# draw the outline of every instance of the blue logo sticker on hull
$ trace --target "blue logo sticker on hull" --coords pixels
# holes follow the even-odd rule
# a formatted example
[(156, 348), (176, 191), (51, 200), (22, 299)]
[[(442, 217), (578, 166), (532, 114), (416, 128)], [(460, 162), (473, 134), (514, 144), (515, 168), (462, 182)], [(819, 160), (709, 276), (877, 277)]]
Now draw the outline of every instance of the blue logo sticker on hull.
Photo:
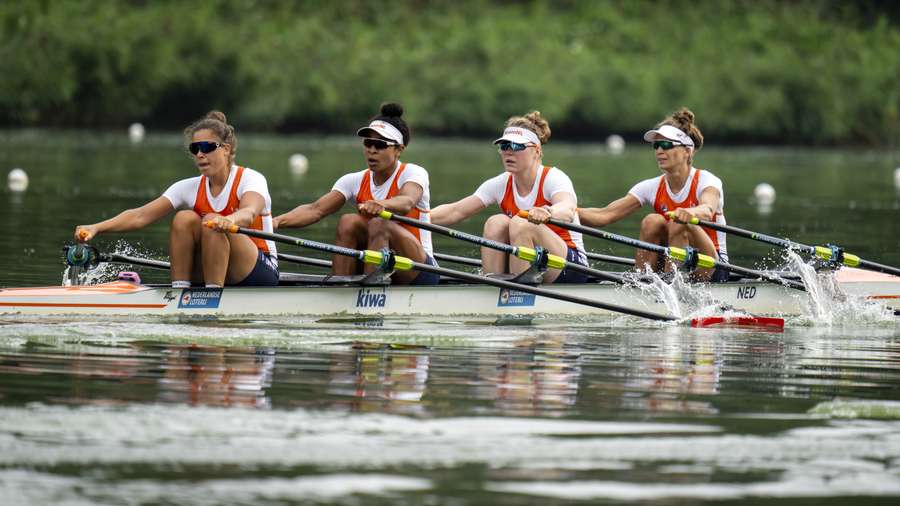
[(497, 306), (500, 307), (511, 307), (534, 306), (536, 295), (517, 291), (504, 288), (500, 290)]
[(192, 309), (201, 308), (205, 309), (214, 308), (218, 308), (221, 298), (222, 292), (222, 288), (204, 288), (200, 289), (183, 289), (180, 299), (178, 307)]

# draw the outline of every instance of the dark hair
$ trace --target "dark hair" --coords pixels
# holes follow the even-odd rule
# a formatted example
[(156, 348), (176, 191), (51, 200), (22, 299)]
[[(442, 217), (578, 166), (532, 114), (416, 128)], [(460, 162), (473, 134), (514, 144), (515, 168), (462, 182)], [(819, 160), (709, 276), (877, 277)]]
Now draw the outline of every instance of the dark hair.
[(403, 114), (403, 107), (397, 103), (389, 102), (383, 103), (380, 107), (380, 114), (371, 118), (369, 122), (378, 120), (386, 122), (397, 128), (401, 133), (403, 137), (403, 144), (408, 147), (410, 139), (410, 130), (406, 123), (401, 117)]
[(237, 149), (237, 140), (234, 127), (228, 124), (226, 118), (225, 114), (220, 111), (214, 110), (209, 112), (202, 118), (189, 125), (184, 131), (185, 142), (186, 146), (190, 143), (195, 133), (200, 130), (210, 130), (219, 138), (221, 142), (231, 146), (229, 163), (233, 163)]
[(689, 136), (695, 144), (694, 151), (699, 151), (703, 145), (704, 138), (701, 132), (694, 122), (695, 116), (693, 112), (685, 107), (674, 112), (657, 125), (658, 128), (664, 125), (668, 125), (673, 126), (679, 129)]
[(549, 140), (551, 133), (548, 121), (541, 115), (540, 111), (535, 110), (523, 116), (515, 116), (508, 119), (506, 123), (506, 127), (517, 127), (524, 128), (531, 131), (536, 134), (542, 144), (546, 144)]

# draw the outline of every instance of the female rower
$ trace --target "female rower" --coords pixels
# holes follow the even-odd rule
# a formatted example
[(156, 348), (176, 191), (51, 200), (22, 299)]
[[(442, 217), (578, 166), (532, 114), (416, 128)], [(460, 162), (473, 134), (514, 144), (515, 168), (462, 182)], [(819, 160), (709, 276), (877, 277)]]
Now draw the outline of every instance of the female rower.
[(237, 146), (234, 127), (228, 124), (224, 114), (213, 110), (184, 130), (186, 147), (201, 175), (175, 182), (159, 197), (141, 207), (127, 210), (110, 219), (90, 225), (78, 225), (75, 230), (75, 239), (86, 243), (100, 233), (139, 230), (176, 210), (170, 233), (171, 280), (173, 288), (188, 288), (193, 283), (204, 283), (208, 287), (221, 287), (225, 285), (250, 286), (277, 286), (279, 277), (275, 243), (240, 234), (224, 233), (232, 224), (272, 233), (271, 202), (265, 177), (255, 170), (238, 166), (234, 162)]
[[(386, 103), (381, 106), (379, 115), (374, 116), (367, 125), (356, 132), (363, 140), (363, 152), (367, 165), (367, 169), (342, 176), (333, 186), (332, 190), (311, 203), (303, 204), (274, 219), (276, 228), (306, 227), (336, 212), (347, 202), (351, 202), (357, 212), (343, 215), (339, 221), (335, 241), (337, 245), (357, 249), (380, 250), (387, 247), (401, 255), (420, 263), (437, 264), (433, 258), (430, 232), (416, 228), (381, 219), (371, 219), (384, 210), (424, 221), (429, 221), (429, 175), (423, 167), (401, 161), (400, 156), (411, 139), (409, 129), (402, 117), (403, 109), (398, 103)], [(428, 285), (438, 283), (439, 275), (413, 271), (397, 271), (390, 278), (400, 284)], [(358, 272), (357, 259), (335, 254), (331, 263), (335, 275), (350, 275)], [(377, 266), (365, 265), (366, 272), (371, 272)]]
[[(569, 177), (558, 168), (542, 165), (542, 146), (551, 138), (549, 124), (537, 110), (522, 117), (513, 117), (508, 120), (502, 136), (495, 140), (505, 172), (482, 183), (475, 193), (456, 202), (439, 206), (432, 211), (432, 222), (449, 226), (471, 216), (492, 204), (498, 203), (503, 213), (491, 216), (484, 225), (483, 237), (517, 246), (542, 247), (550, 253), (583, 265), (587, 264), (581, 234), (544, 224), (549, 218), (578, 223), (576, 195)], [(529, 268), (528, 262), (493, 249), (482, 248), (482, 267), (486, 273), (521, 273)], [(544, 273), (543, 282), (581, 283), (586, 281), (586, 276), (578, 272), (551, 269)], [(518, 216), (519, 210), (528, 210), (528, 220)]]
[[(620, 220), (645, 205), (651, 205), (654, 211), (641, 221), (640, 240), (665, 246), (684, 247), (691, 246), (701, 253), (727, 262), (725, 234), (711, 230), (684, 224), (693, 218), (725, 224), (723, 212), (724, 198), (722, 181), (710, 172), (693, 167), (694, 153), (703, 147), (703, 135), (694, 123), (695, 115), (685, 107), (663, 120), (656, 128), (645, 133), (644, 140), (653, 144), (657, 164), (664, 174), (640, 182), (633, 186), (625, 196), (602, 208), (586, 208), (579, 211), (582, 223), (591, 226), (602, 227)], [(637, 269), (671, 270), (672, 266), (656, 253), (637, 248), (635, 260)], [(727, 271), (698, 268), (693, 278), (703, 281), (725, 281), (728, 277)], [(674, 212), (671, 221), (666, 215)]]

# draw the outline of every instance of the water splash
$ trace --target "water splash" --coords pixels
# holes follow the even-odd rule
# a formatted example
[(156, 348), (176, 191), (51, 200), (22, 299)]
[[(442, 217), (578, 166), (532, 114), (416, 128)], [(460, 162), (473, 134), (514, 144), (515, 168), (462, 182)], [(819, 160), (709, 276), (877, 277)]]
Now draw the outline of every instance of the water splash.
[[(109, 263), (104, 262), (89, 270), (85, 271), (78, 267), (66, 266), (62, 274), (62, 286), (83, 285), (91, 285), (113, 281), (117, 278), (118, 272), (135, 269), (131, 264)], [(136, 257), (151, 258), (158, 255), (142, 247), (140, 243), (133, 245), (123, 239), (119, 239), (112, 246), (109, 252), (117, 254)]]
[(815, 266), (803, 260), (796, 252), (786, 251), (787, 266), (789, 270), (798, 273), (807, 291), (807, 296), (802, 298), (801, 306), (803, 313), (802, 319), (811, 324), (826, 326), (883, 323), (892, 323), (897, 320), (884, 306), (867, 300), (863, 297), (849, 294), (842, 290), (833, 270), (816, 271)]
[(643, 273), (643, 282), (637, 285), (644, 293), (648, 294), (665, 305), (668, 312), (677, 318), (682, 319), (687, 317), (707, 316), (722, 313), (722, 304), (711, 296), (706, 284), (689, 282), (679, 269), (663, 275), (670, 280), (665, 279), (648, 268)]

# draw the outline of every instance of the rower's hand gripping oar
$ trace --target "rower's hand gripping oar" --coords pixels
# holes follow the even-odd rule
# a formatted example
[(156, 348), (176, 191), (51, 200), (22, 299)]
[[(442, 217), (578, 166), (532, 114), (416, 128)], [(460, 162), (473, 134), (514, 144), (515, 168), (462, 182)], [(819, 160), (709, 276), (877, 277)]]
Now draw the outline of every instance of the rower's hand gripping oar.
[[(553, 219), (547, 222), (558, 227), (588, 235), (655, 252), (686, 264), (689, 269), (699, 267), (712, 269), (717, 267), (721, 269), (748, 277), (754, 277), (805, 292), (805, 286), (801, 283), (791, 280), (784, 279), (765, 272), (738, 266), (716, 259), (698, 252), (694, 248), (686, 249), (669, 246), (663, 246), (627, 237), (586, 226)], [(520, 211), (518, 216), (527, 217), (527, 211)]]
[(516, 246), (492, 240), (439, 225), (395, 214), (384, 209), (378, 216), (384, 219), (394, 221), (476, 244), (485, 247), (498, 250), (534, 264), (535, 262), (546, 261), (545, 266), (556, 269), (570, 269), (596, 278), (623, 284), (628, 282), (624, 277), (568, 261), (562, 257), (532, 248), (521, 246)]
[(690, 219), (689, 224), (702, 226), (715, 230), (759, 241), (785, 249), (802, 252), (837, 265), (842, 265), (876, 271), (897, 276), (900, 276), (900, 268), (890, 266), (862, 259), (856, 255), (844, 252), (842, 248), (833, 245), (819, 246), (812, 246), (785, 239), (775, 237), (728, 225), (724, 225), (695, 218)]
[[(469, 282), (494, 286), (582, 305), (659, 321), (677, 321), (676, 317), (598, 301), (541, 288), (439, 267), (417, 262), (398, 255), (393, 255), (393, 269), (405, 271), (412, 270), (432, 273)], [(384, 252), (369, 250), (358, 250), (275, 233), (269, 233), (233, 225), (226, 230), (231, 233), (240, 233), (250, 236), (341, 255), (348, 256), (369, 264), (380, 265), (384, 262)], [(692, 320), (692, 324), (698, 323)]]

